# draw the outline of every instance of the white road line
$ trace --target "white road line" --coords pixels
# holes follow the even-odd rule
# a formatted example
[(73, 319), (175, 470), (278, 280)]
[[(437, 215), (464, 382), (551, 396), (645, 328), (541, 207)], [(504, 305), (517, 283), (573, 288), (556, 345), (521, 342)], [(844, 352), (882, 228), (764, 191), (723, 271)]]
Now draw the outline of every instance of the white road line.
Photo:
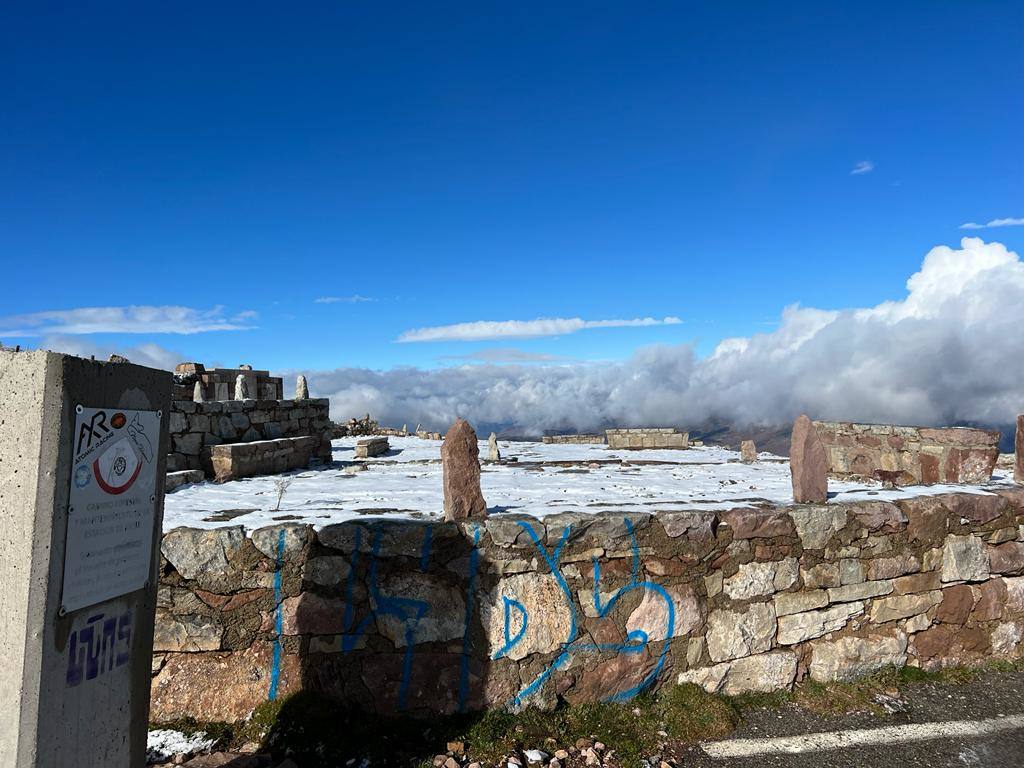
[(867, 729), (813, 733), (789, 737), (726, 740), (701, 744), (702, 749), (712, 758), (734, 758), (773, 754), (794, 754), (852, 747), (927, 740), (944, 738), (975, 737), (1024, 728), (1024, 714), (977, 721), (967, 720), (913, 724)]

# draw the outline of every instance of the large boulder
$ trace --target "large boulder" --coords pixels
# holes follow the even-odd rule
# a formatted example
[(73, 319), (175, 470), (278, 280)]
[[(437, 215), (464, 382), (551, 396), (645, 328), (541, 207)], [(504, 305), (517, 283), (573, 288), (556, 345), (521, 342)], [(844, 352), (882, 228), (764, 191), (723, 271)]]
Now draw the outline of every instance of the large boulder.
[(445, 520), (454, 521), (485, 517), (487, 508), (480, 486), (480, 469), (477, 436), (468, 422), (460, 418), (451, 427), (446, 434), (441, 450), (443, 476), (444, 506)]

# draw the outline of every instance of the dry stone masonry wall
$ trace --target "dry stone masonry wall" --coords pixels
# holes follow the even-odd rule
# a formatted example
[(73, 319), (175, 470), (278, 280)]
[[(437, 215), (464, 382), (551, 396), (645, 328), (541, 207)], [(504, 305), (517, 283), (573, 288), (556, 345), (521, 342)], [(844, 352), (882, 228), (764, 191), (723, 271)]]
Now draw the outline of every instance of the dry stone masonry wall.
[(604, 434), (571, 434), (567, 435), (544, 435), (542, 438), (543, 443), (548, 444), (604, 444), (608, 441)]
[(705, 512), (562, 514), (541, 519), (505, 514), (455, 523), (363, 519), (321, 528), (287, 524), (246, 533), (239, 527), (210, 530), (176, 529), (164, 535), (151, 707), (156, 721), (190, 715), (200, 719), (239, 720), (264, 700), (304, 690), (380, 713), (422, 713), (628, 699), (643, 690), (686, 681), (729, 694), (789, 688), (797, 679), (844, 680), (890, 665), (933, 668), (1020, 656), (1024, 634), (1024, 488), (1009, 488), (988, 495), (960, 493), (902, 500)]
[(607, 443), (610, 449), (677, 449), (689, 447), (689, 434), (670, 428), (632, 428), (630, 429), (610, 429), (606, 430)]
[(830, 476), (837, 479), (877, 478), (882, 477), (898, 485), (950, 483), (983, 483), (989, 480), (999, 455), (999, 432), (968, 428), (927, 428), (818, 421), (814, 423), (827, 452)]
[(199, 402), (188, 400), (172, 401), (170, 418), (171, 450), (167, 464), (169, 472), (191, 469), (202, 469), (210, 476), (214, 475), (210, 453), (212, 446), (300, 437), (316, 437), (319, 444), (315, 456), (329, 462), (331, 455), (331, 424), (329, 416), (329, 401), (325, 398), (299, 401), (287, 400), (238, 400)]

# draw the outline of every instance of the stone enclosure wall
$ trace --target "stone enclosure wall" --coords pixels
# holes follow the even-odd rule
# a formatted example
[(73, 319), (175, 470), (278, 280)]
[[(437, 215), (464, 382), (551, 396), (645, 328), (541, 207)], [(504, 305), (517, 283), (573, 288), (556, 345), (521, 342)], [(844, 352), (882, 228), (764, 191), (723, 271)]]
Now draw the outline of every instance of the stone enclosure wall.
[(690, 681), (727, 694), (784, 689), (805, 676), (824, 681), (856, 677), (886, 665), (936, 667), (1021, 655), (1024, 626), (1024, 487), (984, 495), (961, 493), (901, 500), (708, 512), (561, 514), (541, 520), (504, 514), (462, 524), (365, 519), (314, 529), (292, 523), (258, 530), (247, 536), (240, 527), (211, 530), (176, 529), (163, 536), (151, 713), (156, 722), (189, 715), (202, 719), (239, 720), (265, 699), (305, 690), (378, 713), (427, 713), (603, 700), (624, 701), (648, 688)]
[(260, 475), (278, 474), (292, 470), (308, 467), (313, 459), (323, 459), (323, 444), (320, 438), (311, 436), (298, 437), (240, 443), (215, 445), (208, 449), (214, 479), (219, 482)]
[(546, 444), (605, 444), (607, 440), (606, 436), (602, 434), (571, 434), (567, 435), (543, 435), (542, 442)]
[(632, 428), (628, 429), (606, 429), (606, 439), (610, 449), (683, 449), (689, 447), (689, 434), (680, 432), (672, 428)]
[(191, 469), (203, 469), (208, 476), (214, 476), (209, 448), (221, 444), (246, 443), (283, 438), (314, 436), (322, 442), (317, 453), (319, 458), (329, 461), (331, 457), (331, 423), (329, 417), (329, 401), (325, 398), (302, 400), (239, 400), (194, 402), (190, 400), (173, 400), (170, 417), (171, 451), (166, 464), (169, 472)]
[(837, 479), (877, 478), (879, 471), (887, 473), (896, 485), (910, 485), (946, 483), (984, 483), (990, 479), (999, 454), (999, 432), (967, 428), (929, 428), (816, 421), (814, 425), (826, 449), (830, 476)]

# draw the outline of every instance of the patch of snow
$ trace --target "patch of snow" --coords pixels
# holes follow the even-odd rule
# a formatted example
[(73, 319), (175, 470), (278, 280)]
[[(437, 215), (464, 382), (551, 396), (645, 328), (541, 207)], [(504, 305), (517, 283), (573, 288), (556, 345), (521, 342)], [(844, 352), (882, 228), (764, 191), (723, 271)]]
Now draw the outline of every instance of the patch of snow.
[(149, 730), (147, 744), (147, 764), (159, 763), (169, 761), (177, 754), (192, 755), (207, 751), (212, 748), (215, 743), (213, 739), (207, 739), (205, 732), (197, 732), (189, 736), (177, 730), (163, 729)]
[[(607, 510), (724, 510), (748, 503), (793, 504), (788, 460), (762, 453), (757, 463), (743, 465), (737, 452), (710, 446), (679, 450), (610, 450), (604, 445), (570, 445), (500, 441), (502, 457), (518, 461), (482, 465), (481, 486), (491, 514), (524, 513), (540, 518), (564, 511), (600, 512)], [(181, 488), (165, 498), (164, 530), (185, 526), (207, 528), (239, 524), (250, 530), (282, 522), (308, 523), (317, 527), (369, 516), (397, 519), (442, 519), (443, 504), (440, 442), (410, 437), (391, 437), (389, 453), (357, 462), (354, 457), (355, 437), (333, 440), (333, 464), (322, 468), (286, 473), (290, 483), (277, 510), (279, 476), (249, 478), (220, 484), (207, 482)], [(991, 483), (985, 486), (941, 485), (883, 489), (879, 483), (830, 481), (831, 501), (890, 500), (957, 491), (985, 494), (987, 489), (1013, 483), (1011, 470), (997, 469)], [(481, 441), (480, 456), (487, 456), (486, 441)], [(354, 465), (362, 464), (367, 471), (352, 472)]]

